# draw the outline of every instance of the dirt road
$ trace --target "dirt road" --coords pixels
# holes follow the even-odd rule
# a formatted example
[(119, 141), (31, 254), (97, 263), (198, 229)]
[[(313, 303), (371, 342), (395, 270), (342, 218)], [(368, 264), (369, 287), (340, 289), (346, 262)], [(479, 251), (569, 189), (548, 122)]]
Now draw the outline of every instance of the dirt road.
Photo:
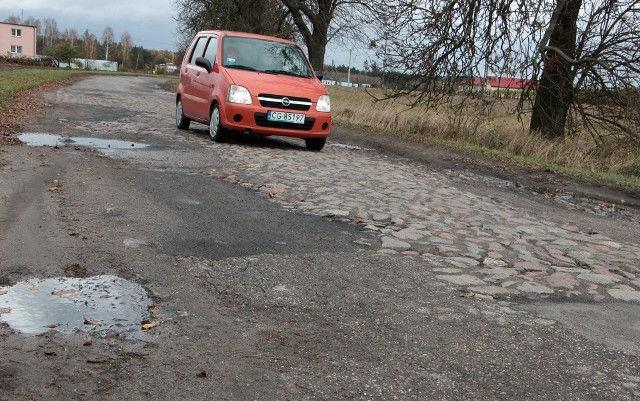
[(640, 398), (640, 233), (633, 195), (607, 191), (606, 196), (624, 199), (624, 204), (603, 202), (600, 188), (579, 191), (598, 195), (599, 199), (567, 197), (561, 190), (548, 197), (513, 181), (508, 174), (487, 174), (477, 161), (467, 167), (430, 149), (403, 150), (401, 142), (386, 145), (361, 133), (336, 128), (323, 152), (308, 152), (301, 141), (235, 135), (226, 145), (210, 142), (204, 125), (178, 132), (173, 121), (173, 95), (160, 89), (161, 79), (136, 77), (93, 77), (46, 94), (47, 108), (24, 124), (30, 145), (0, 147), (0, 333), (0, 400), (126, 400), (439, 399), (550, 399), (631, 400)]

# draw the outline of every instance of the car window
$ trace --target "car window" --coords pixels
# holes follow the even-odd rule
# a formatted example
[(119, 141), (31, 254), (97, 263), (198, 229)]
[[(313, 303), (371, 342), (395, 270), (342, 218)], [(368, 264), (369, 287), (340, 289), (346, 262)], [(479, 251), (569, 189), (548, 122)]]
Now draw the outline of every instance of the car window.
[(218, 45), (218, 41), (217, 38), (213, 37), (209, 40), (209, 42), (205, 52), (204, 57), (209, 60), (212, 66), (215, 64)]
[(193, 51), (193, 52), (190, 59), (189, 64), (194, 64), (195, 66), (195, 61), (197, 57), (201, 57), (207, 41), (205, 37), (199, 37)]
[(221, 64), (225, 67), (230, 68), (244, 69), (261, 72), (275, 73), (305, 77), (312, 77), (312, 71), (304, 54), (297, 45), (273, 41), (251, 38), (228, 36), (223, 39), (222, 46), (222, 60)]

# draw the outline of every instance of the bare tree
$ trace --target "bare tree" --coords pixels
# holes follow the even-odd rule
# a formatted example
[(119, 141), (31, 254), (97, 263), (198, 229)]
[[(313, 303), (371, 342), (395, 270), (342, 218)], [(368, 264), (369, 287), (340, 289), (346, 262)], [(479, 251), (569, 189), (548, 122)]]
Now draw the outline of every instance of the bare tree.
[(43, 24), (44, 33), (45, 39), (45, 48), (50, 48), (59, 37), (60, 33), (55, 18), (45, 18)]
[(97, 58), (96, 55), (96, 44), (97, 40), (94, 34), (89, 32), (90, 31), (86, 30), (82, 36), (82, 45), (84, 57), (87, 59), (93, 59)]
[(3, 21), (10, 24), (22, 24), (21, 18), (16, 16), (9, 16)]
[(31, 26), (35, 26), (38, 32), (42, 30), (42, 25), (40, 20), (30, 16), (23, 22), (23, 24)]
[(177, 21), (182, 38), (181, 47), (186, 47), (193, 36), (199, 31), (207, 29), (221, 29), (254, 33), (287, 38), (292, 38), (293, 34), (292, 26), (287, 19), (288, 15), (280, 0), (174, 0), (174, 4), (178, 11)]
[[(436, 104), (457, 97), (461, 83), (489, 75), (526, 78), (532, 81), (521, 97), (520, 111), (525, 110), (527, 95), (535, 95), (530, 128), (550, 137), (559, 137), (568, 132), (587, 129), (595, 135), (604, 127), (633, 136), (638, 140), (637, 119), (627, 117), (622, 123), (619, 116), (624, 110), (620, 107), (625, 96), (636, 92), (639, 86), (640, 0), (447, 0), (399, 0), (377, 4), (378, 36), (372, 44), (387, 70), (399, 73), (396, 85), (400, 90), (391, 95), (398, 97), (411, 92), (416, 103)], [(606, 104), (584, 103), (589, 96), (599, 99), (606, 98)]]
[(71, 46), (74, 46), (76, 41), (79, 39), (79, 35), (77, 30), (74, 28), (70, 29), (65, 29), (65, 31), (61, 35), (63, 39), (69, 42)]
[(306, 45), (310, 61), (316, 70), (321, 72), (327, 44), (339, 33), (353, 32), (360, 21), (358, 10), (365, 8), (367, 2), (355, 0), (174, 0), (178, 11), (178, 21), (185, 36), (190, 37), (201, 28), (236, 30), (289, 38), (298, 33)]
[(121, 41), (120, 39), (122, 50), (122, 62), (123, 66), (127, 63), (129, 55), (130, 54), (133, 42), (131, 35), (126, 31), (122, 34)]
[(109, 53), (110, 45), (113, 43), (114, 39), (114, 35), (113, 30), (110, 26), (106, 26), (103, 32), (102, 39), (103, 44), (105, 48), (105, 60), (109, 60)]

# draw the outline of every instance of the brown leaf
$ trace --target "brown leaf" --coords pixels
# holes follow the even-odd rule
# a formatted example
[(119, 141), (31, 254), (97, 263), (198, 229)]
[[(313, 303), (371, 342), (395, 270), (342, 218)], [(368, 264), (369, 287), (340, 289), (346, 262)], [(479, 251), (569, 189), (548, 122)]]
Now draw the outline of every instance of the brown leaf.
[(51, 329), (59, 327), (62, 324), (58, 323), (52, 323), (54, 324), (49, 324), (44, 327), (49, 328)]
[(155, 327), (167, 321), (169, 321), (173, 319), (169, 317), (165, 317), (152, 322), (148, 321), (143, 321), (142, 328), (145, 331)]
[(83, 342), (83, 346), (91, 346), (92, 344), (92, 338), (90, 337), (85, 337), (84, 341)]
[(460, 297), (474, 297), (476, 294), (473, 292), (466, 292), (462, 294), (461, 293)]
[(157, 315), (157, 314), (161, 309), (162, 308), (161, 305), (157, 304), (153, 305), (149, 308), (150, 313)]
[(143, 324), (142, 326), (142, 330), (147, 331), (145, 330), (150, 330), (150, 329), (159, 325), (161, 323), (157, 321), (154, 322), (151, 322)]
[(84, 323), (84, 324), (89, 325), (102, 326), (103, 324), (103, 322), (98, 320), (94, 320), (90, 319), (83, 315), (82, 315)]
[(0, 314), (7, 314), (11, 313), (12, 309), (10, 308), (0, 308)]
[(37, 289), (36, 285), (30, 282), (24, 282), (21, 284), (27, 287), (30, 287), (32, 291), (33, 290), (37, 290)]
[(7, 293), (7, 291), (0, 290), (0, 296), (8, 294)]

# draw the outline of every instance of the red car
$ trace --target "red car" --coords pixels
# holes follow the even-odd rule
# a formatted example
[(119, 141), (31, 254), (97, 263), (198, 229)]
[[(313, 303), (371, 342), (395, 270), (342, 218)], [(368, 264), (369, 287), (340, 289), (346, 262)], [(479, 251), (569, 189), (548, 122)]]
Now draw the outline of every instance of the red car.
[(323, 148), (331, 128), (331, 108), (329, 96), (300, 47), (293, 42), (273, 37), (229, 31), (202, 31), (197, 34), (188, 48), (180, 68), (180, 81), (176, 96), (176, 123), (178, 128), (187, 129), (192, 121), (208, 124), (211, 140), (222, 143), (230, 131), (249, 132), (261, 135), (278, 135), (305, 139), (307, 149), (318, 151)]

